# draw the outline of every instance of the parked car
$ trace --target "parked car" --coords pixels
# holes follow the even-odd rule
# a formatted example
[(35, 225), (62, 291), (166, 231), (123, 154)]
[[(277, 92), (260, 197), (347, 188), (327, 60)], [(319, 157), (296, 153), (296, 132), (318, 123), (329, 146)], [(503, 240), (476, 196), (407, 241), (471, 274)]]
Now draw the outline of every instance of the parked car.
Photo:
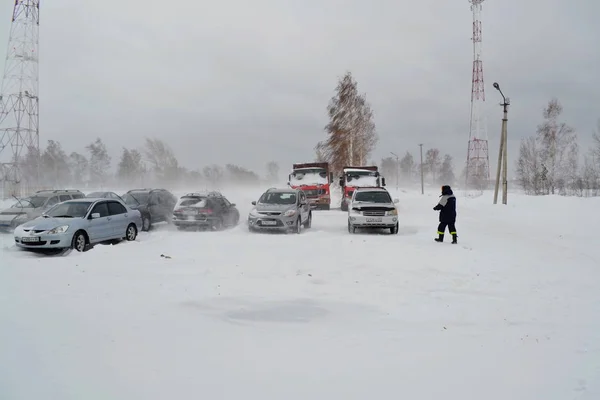
[(101, 192), (94, 192), (90, 193), (85, 196), (87, 198), (96, 198), (115, 199), (124, 202), (124, 200), (117, 194), (113, 192), (103, 192), (99, 191)]
[(78, 190), (39, 190), (32, 195), (21, 199), (16, 199), (16, 203), (4, 210), (0, 211), (0, 230), (7, 231), (11, 231), (19, 225), (34, 219), (53, 206), (67, 200), (83, 198), (85, 197), (84, 193)]
[(391, 234), (397, 234), (399, 229), (398, 213), (395, 204), (398, 203), (398, 199), (392, 200), (391, 196), (385, 188), (369, 187), (357, 187), (353, 194), (347, 211), (348, 215), (348, 229), (349, 233), (355, 233), (357, 228), (386, 228), (390, 229)]
[(181, 197), (175, 207), (173, 214), (173, 223), (180, 229), (191, 228), (210, 228), (214, 230), (220, 230), (224, 228), (236, 226), (239, 222), (240, 215), (235, 204), (230, 202), (224, 195), (216, 191), (205, 193), (189, 193)]
[(262, 194), (258, 201), (251, 202), (255, 206), (250, 212), (248, 218), (248, 226), (250, 231), (269, 230), (292, 231), (299, 234), (303, 228), (310, 228), (312, 223), (312, 213), (310, 205), (305, 194), (301, 189), (283, 188), (271, 188)]
[(131, 208), (139, 210), (142, 216), (142, 231), (149, 231), (153, 223), (162, 222), (170, 223), (172, 219), (174, 209), (178, 199), (170, 191), (163, 189), (133, 189), (121, 196), (126, 204)]
[(97, 243), (113, 240), (125, 239), (131, 241), (136, 239), (138, 231), (142, 224), (141, 213), (128, 207), (118, 200), (80, 198), (80, 199), (66, 201), (56, 205), (42, 215), (33, 220), (18, 226), (14, 231), (15, 245), (24, 249), (65, 249), (72, 248), (80, 252)]

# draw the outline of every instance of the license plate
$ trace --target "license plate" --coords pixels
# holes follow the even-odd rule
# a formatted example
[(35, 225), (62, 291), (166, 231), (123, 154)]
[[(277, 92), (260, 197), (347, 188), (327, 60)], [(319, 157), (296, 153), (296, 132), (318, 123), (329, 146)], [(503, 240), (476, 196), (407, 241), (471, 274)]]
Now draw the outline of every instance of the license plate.
[(366, 218), (366, 222), (382, 222), (382, 218)]
[(40, 237), (22, 237), (21, 240), (21, 242), (38, 242), (40, 241)]
[(189, 216), (196, 215), (197, 213), (196, 211), (186, 210), (184, 212), (183, 210), (183, 215)]
[(275, 221), (261, 221), (261, 225), (276, 225), (277, 222)]

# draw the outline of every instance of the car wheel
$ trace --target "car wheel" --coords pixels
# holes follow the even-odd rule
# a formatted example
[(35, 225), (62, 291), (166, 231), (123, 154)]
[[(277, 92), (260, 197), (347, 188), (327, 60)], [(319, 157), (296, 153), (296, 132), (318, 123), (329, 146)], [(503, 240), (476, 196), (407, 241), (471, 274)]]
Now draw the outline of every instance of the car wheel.
[(311, 228), (312, 222), (312, 212), (309, 212), (309, 214), (307, 220), (304, 225), (304, 228), (308, 229)]
[(87, 238), (84, 232), (82, 231), (77, 231), (74, 235), (72, 241), (72, 248), (79, 252), (84, 252), (87, 246)]
[(295, 233), (300, 235), (302, 228), (301, 218), (299, 217), (295, 225)]
[(398, 234), (399, 228), (399, 223), (397, 223), (394, 227), (390, 228), (391, 235), (392, 234)]
[(213, 230), (218, 231), (222, 230), (223, 228), (223, 220), (220, 218), (218, 218), (213, 224), (212, 226)]
[(142, 231), (149, 231), (152, 225), (151, 218), (149, 215), (145, 214), (143, 214), (142, 217)]
[(133, 241), (136, 239), (137, 235), (137, 229), (135, 225), (134, 224), (130, 224), (127, 228), (125, 237), (127, 241)]
[(348, 222), (348, 232), (352, 234), (354, 234), (356, 231), (356, 227), (351, 224), (349, 220)]

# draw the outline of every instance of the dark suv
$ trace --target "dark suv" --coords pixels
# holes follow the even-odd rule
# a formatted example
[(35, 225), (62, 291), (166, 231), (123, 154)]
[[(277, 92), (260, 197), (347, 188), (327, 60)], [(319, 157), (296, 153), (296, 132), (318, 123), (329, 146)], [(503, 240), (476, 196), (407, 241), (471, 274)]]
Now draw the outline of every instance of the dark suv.
[(170, 223), (173, 216), (173, 211), (177, 202), (177, 198), (170, 192), (164, 189), (136, 189), (130, 190), (121, 197), (130, 208), (139, 210), (142, 217), (142, 231), (148, 231), (153, 223), (162, 222)]
[(220, 230), (224, 228), (236, 226), (239, 222), (240, 215), (234, 203), (229, 202), (229, 200), (219, 192), (213, 191), (206, 193), (189, 193), (181, 197), (175, 207), (173, 215), (173, 222), (179, 229), (192, 228), (209, 228), (213, 230)]

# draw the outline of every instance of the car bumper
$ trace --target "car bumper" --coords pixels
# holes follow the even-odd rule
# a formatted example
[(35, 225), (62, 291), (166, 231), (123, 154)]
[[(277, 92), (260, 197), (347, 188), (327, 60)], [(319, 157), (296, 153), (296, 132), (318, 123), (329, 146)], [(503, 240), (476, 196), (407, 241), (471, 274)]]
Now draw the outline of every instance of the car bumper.
[(248, 226), (253, 229), (258, 230), (288, 230), (294, 227), (294, 225), (298, 217), (294, 216), (289, 217), (277, 216), (278, 217), (270, 216), (258, 217), (250, 216), (248, 219)]
[(330, 206), (330, 198), (328, 197), (322, 197), (320, 198), (308, 198), (308, 201), (312, 209), (326, 208), (326, 207)]
[[(71, 245), (73, 235), (71, 232), (62, 234), (44, 234), (32, 236), (24, 233), (19, 233), (15, 232), (15, 245), (18, 247), (28, 249), (40, 249), (63, 248), (69, 248)], [(38, 238), (37, 241), (27, 241), (27, 239), (32, 240), (29, 238)], [(25, 238), (26, 241), (22, 240)]]
[(209, 226), (213, 224), (216, 220), (216, 218), (205, 218), (197, 219), (193, 217), (184, 218), (178, 217), (180, 218), (174, 218), (172, 221), (175, 226)]
[(385, 228), (390, 227), (395, 227), (398, 223), (398, 216), (383, 216), (379, 217), (373, 216), (351, 215), (349, 217), (349, 223), (354, 226), (361, 227)]

